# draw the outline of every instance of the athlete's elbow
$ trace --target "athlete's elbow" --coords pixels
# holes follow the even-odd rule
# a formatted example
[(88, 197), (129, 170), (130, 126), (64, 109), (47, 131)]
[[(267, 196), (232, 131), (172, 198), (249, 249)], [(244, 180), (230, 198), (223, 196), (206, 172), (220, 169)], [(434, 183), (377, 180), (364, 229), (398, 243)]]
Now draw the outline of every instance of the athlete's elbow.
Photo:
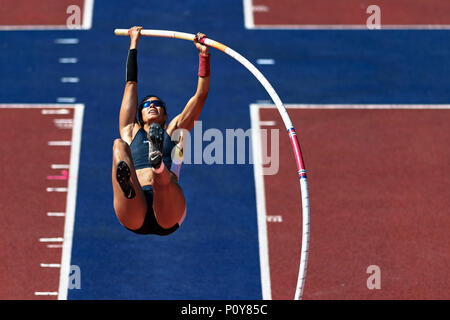
[(208, 92), (210, 92), (206, 89), (198, 89), (194, 97), (198, 102), (199, 103), (203, 104), (205, 103), (208, 96)]
[(127, 88), (128, 87), (135, 87), (137, 86), (137, 82), (135, 81), (126, 81), (125, 87)]

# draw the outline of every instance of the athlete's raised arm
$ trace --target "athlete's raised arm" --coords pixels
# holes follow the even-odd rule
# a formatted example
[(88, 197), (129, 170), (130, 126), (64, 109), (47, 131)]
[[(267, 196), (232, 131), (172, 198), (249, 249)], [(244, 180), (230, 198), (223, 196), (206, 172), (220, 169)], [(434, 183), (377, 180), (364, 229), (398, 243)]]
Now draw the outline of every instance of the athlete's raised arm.
[(136, 116), (138, 100), (137, 89), (137, 47), (140, 36), (140, 31), (143, 27), (138, 27), (129, 28), (130, 41), (130, 45), (127, 59), (126, 72), (126, 82), (119, 117), (119, 125), (120, 135), (123, 140), (130, 144), (132, 140), (132, 136), (133, 128), (136, 122)]
[(193, 128), (194, 124), (199, 118), (207, 97), (209, 89), (210, 71), (210, 63), (209, 46), (201, 43), (200, 40), (207, 36), (198, 32), (194, 39), (195, 45), (199, 52), (199, 60), (198, 81), (196, 93), (190, 99), (180, 114), (175, 117), (170, 123), (167, 129), (168, 134), (171, 135), (174, 130), (179, 129), (185, 129), (189, 131)]

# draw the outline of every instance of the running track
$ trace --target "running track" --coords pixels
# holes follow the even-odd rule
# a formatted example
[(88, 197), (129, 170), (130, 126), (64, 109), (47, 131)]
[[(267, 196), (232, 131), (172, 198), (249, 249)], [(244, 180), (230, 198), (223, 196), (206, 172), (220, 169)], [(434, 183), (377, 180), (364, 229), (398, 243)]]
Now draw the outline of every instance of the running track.
[[(68, 299), (262, 299), (264, 276), (261, 271), (253, 165), (184, 165), (180, 178), (189, 203), (188, 216), (179, 232), (168, 238), (140, 237), (123, 230), (114, 216), (110, 181), (112, 140), (117, 137), (117, 117), (123, 88), (124, 66), (128, 41), (112, 35), (113, 28), (142, 25), (148, 28), (203, 32), (233, 48), (255, 63), (259, 59), (273, 59), (274, 64), (259, 65), (284, 102), (293, 105), (345, 105), (344, 110), (312, 109), (289, 109), (304, 151), (311, 191), (311, 250), (304, 299), (448, 299), (449, 277), (447, 191), (450, 183), (445, 174), (448, 170), (448, 110), (428, 110), (430, 104), (446, 105), (450, 100), (448, 75), (449, 35), (447, 31), (339, 31), (257, 30), (244, 28), (245, 6), (241, 3), (231, 2), (222, 6), (206, 1), (159, 3), (148, 8), (145, 1), (104, 3), (96, 0), (91, 30), (1, 31), (2, 76), (0, 86), (1, 104), (28, 104), (81, 103), (85, 106), (78, 177), (75, 219), (70, 263), (81, 268), (81, 289), (68, 290)], [(280, 130), (280, 174), (265, 177), (267, 215), (278, 217), (267, 223), (269, 246), (272, 299), (291, 299), (294, 294), (300, 241), (299, 192), (287, 138)], [(38, 234), (46, 229), (61, 232), (62, 224), (45, 216), (50, 204), (40, 201), (33, 207), (36, 212), (1, 209), (4, 220), (15, 224), (3, 224), (1, 256), (5, 262), (0, 277), (11, 289), (1, 291), (3, 299), (43, 299), (35, 294), (39, 282), (27, 281), (26, 275), (42, 271), (41, 263), (46, 251), (39, 248)], [(140, 95), (147, 88), (160, 93), (171, 107), (171, 116), (179, 110), (195, 90), (196, 55), (193, 46), (183, 41), (145, 38), (140, 45)], [(220, 52), (213, 52), (213, 73), (211, 91), (202, 117), (204, 129), (251, 128), (249, 106), (257, 101), (262, 106), (269, 97), (248, 72)], [(35, 159), (43, 159), (42, 148), (34, 153), (18, 155), (9, 159), (22, 173), (14, 199), (30, 198), (25, 192), (35, 179), (25, 171), (35, 172), (42, 181), (49, 175)], [(421, 105), (423, 110), (368, 110), (353, 108), (354, 104)], [(366, 268), (373, 263), (381, 267), (381, 290), (368, 290)], [(60, 25), (60, 20), (41, 21), (37, 21), (31, 15), (25, 21), (7, 22), (13, 25)], [(20, 135), (3, 134), (5, 153), (10, 157)], [(260, 111), (261, 119), (280, 125), (276, 112), (269, 108)], [(23, 215), (32, 220), (38, 210), (53, 223), (38, 220), (19, 226)], [(58, 290), (58, 278), (41, 278), (51, 291)], [(13, 177), (2, 181), (2, 196), (7, 197)], [(16, 128), (2, 111), (2, 127), (9, 123), (9, 134)], [(18, 131), (37, 126), (37, 119), (31, 124), (23, 120)], [(289, 20), (289, 11), (278, 15), (280, 26)], [(28, 130), (28, 134), (40, 139), (41, 130)], [(254, 13), (256, 23), (269, 24)], [(75, 63), (62, 63), (64, 58), (76, 58)], [(442, 22), (431, 20), (423, 23), (447, 23), (444, 16)], [(28, 240), (35, 248), (25, 251)], [(4, 279), (24, 279), (14, 284)], [(42, 128), (51, 128), (55, 124), (50, 122)]]

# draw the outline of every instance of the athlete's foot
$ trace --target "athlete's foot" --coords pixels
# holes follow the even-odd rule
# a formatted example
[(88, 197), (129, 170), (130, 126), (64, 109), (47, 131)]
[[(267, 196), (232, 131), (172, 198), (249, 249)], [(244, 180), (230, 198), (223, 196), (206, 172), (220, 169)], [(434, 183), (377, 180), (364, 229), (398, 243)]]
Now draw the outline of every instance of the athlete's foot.
[(151, 166), (156, 169), (160, 167), (162, 159), (164, 132), (160, 125), (156, 123), (152, 123), (149, 128), (148, 138), (149, 142), (149, 150), (148, 159)]
[(129, 167), (125, 161), (121, 161), (117, 164), (116, 169), (116, 178), (124, 194), (127, 199), (131, 199), (135, 197), (136, 194), (130, 180), (131, 172)]

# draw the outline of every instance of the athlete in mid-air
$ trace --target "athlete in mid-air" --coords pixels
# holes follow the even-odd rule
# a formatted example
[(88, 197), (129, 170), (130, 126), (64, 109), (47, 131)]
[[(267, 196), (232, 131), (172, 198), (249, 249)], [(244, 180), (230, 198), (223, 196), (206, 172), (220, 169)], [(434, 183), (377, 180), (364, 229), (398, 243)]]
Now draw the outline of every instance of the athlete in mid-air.
[(162, 99), (154, 94), (148, 94), (138, 103), (137, 84), (137, 47), (142, 27), (134, 27), (129, 29), (130, 43), (126, 67), (126, 82), (120, 111), (119, 120), (120, 139), (114, 140), (113, 153), (112, 180), (114, 195), (114, 207), (117, 218), (124, 227), (138, 234), (147, 234), (168, 235), (178, 229), (186, 215), (186, 202), (183, 191), (178, 182), (180, 161), (180, 157), (175, 161), (171, 155), (181, 155), (180, 141), (172, 141), (171, 137), (177, 129), (191, 130), (198, 119), (207, 97), (209, 89), (210, 63), (209, 47), (199, 41), (206, 36), (200, 32), (195, 36), (194, 43), (199, 52), (199, 64), (197, 89), (182, 111), (166, 125), (168, 118), (166, 106)]

